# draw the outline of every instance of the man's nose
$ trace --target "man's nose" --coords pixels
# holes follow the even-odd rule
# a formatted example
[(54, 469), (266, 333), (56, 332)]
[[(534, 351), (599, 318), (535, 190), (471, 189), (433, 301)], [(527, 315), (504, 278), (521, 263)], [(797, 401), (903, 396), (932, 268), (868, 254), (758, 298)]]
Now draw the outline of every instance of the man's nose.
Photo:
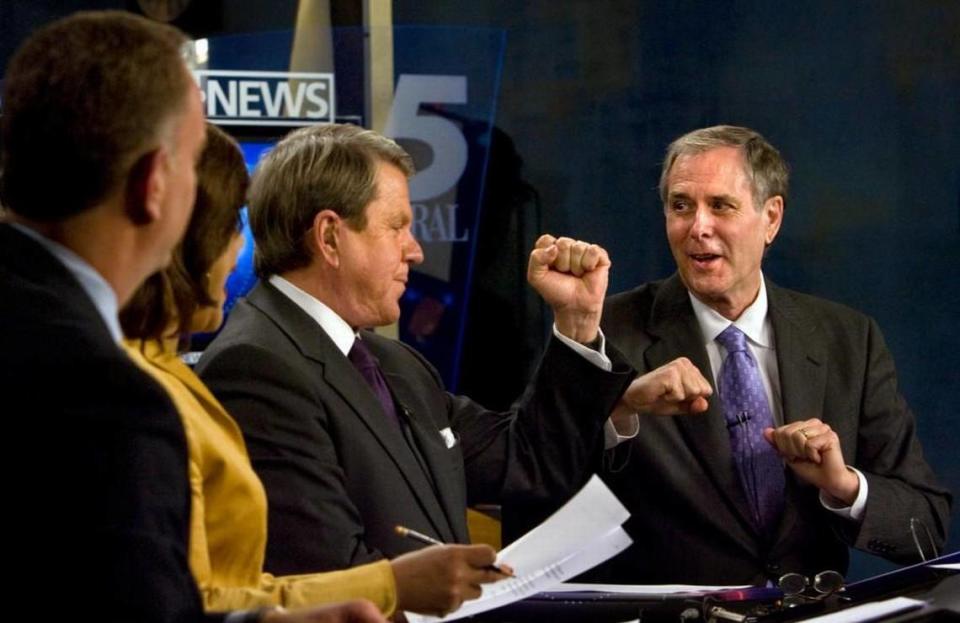
[(690, 236), (693, 238), (709, 237), (712, 233), (713, 225), (713, 216), (708, 206), (698, 206), (695, 211), (692, 217), (692, 221), (690, 229)]
[(424, 256), (422, 248), (418, 241), (408, 229), (407, 234), (407, 239), (404, 246), (404, 259), (408, 264), (416, 265), (421, 264), (424, 260)]

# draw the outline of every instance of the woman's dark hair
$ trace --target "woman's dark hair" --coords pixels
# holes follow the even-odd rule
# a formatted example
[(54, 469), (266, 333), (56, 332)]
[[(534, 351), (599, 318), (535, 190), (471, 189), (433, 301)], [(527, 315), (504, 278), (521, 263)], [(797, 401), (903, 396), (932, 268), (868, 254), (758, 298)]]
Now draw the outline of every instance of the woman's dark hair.
[(157, 339), (189, 335), (191, 319), (199, 307), (215, 304), (208, 294), (208, 274), (213, 264), (224, 252), (240, 225), (239, 212), (245, 200), (249, 178), (242, 153), (235, 140), (215, 126), (207, 124), (205, 146), (197, 167), (197, 192), (193, 213), (183, 238), (174, 250), (170, 266), (149, 277), (136, 292), (120, 314), (120, 321), (126, 337), (136, 339)]

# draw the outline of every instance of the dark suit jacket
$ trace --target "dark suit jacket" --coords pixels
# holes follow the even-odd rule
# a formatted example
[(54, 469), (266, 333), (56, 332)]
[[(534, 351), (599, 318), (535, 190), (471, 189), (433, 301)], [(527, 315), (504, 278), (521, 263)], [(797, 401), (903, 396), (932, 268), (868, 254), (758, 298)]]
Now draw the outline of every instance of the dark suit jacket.
[(147, 377), (119, 349), (85, 291), (63, 265), (36, 242), (8, 225), (0, 225), (0, 386), (8, 446), (3, 488), (8, 502), (5, 564), (20, 581), (15, 590), (18, 600), (38, 613), (86, 611), (98, 621), (170, 622), (197, 621), (203, 617), (201, 603), (187, 565), (186, 550), (189, 512), (185, 439), (181, 424), (164, 392)]
[[(633, 514), (626, 527), (635, 544), (609, 564), (602, 576), (622, 582), (727, 584), (732, 583), (759, 583), (788, 571), (814, 573), (827, 569), (847, 571), (849, 544), (903, 563), (917, 559), (908, 522), (912, 516), (924, 521), (942, 546), (948, 527), (950, 496), (938, 483), (923, 458), (915, 432), (914, 419), (897, 388), (893, 360), (874, 321), (846, 307), (777, 287), (767, 281), (769, 313), (775, 336), (785, 422), (818, 417), (837, 431), (846, 461), (864, 473), (870, 494), (860, 527), (821, 508), (816, 488), (800, 483), (788, 472), (787, 508), (773, 543), (765, 543), (755, 534), (744, 511), (747, 506), (732, 463), (729, 441), (716, 393), (706, 414), (669, 418), (641, 417), (638, 436), (606, 456), (604, 478)], [(606, 335), (642, 373), (684, 355), (713, 383), (710, 365), (688, 294), (678, 276), (608, 298), (603, 325)]]
[[(269, 504), (267, 570), (287, 574), (346, 567), (384, 556), (392, 557), (423, 546), (397, 536), (392, 529), (399, 523), (447, 542), (467, 542), (465, 511), (469, 501), (505, 501), (543, 496), (565, 498), (587, 481), (587, 468), (602, 452), (602, 423), (634, 373), (614, 354), (615, 372), (604, 372), (559, 343), (550, 345), (530, 390), (513, 413), (493, 413), (465, 398), (446, 393), (436, 372), (416, 351), (402, 343), (364, 331), (363, 338), (378, 359), (406, 427), (390, 422), (364, 379), (312, 318), (270, 284), (262, 283), (234, 308), (226, 325), (198, 363), (199, 374), (241, 426), (253, 464), (267, 490)], [(440, 432), (449, 427), (457, 442), (448, 448)]]

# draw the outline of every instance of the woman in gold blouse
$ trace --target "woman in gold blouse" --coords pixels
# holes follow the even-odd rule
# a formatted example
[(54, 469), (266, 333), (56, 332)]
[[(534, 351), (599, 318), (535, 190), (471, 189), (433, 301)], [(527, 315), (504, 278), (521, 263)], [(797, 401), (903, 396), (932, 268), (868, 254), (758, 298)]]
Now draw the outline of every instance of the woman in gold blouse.
[(244, 241), (237, 225), (249, 178), (238, 145), (218, 128), (208, 125), (206, 146), (199, 163), (197, 198), (189, 226), (168, 267), (147, 280), (120, 315), (131, 357), (167, 389), (181, 416), (187, 437), (191, 499), (189, 562), (207, 609), (214, 611), (276, 606), (292, 607), (358, 598), (370, 599), (387, 616), (400, 609), (434, 614), (451, 612), (464, 600), (480, 595), (479, 584), (503, 578), (488, 568), (496, 556), (489, 546), (435, 546), (388, 561), (381, 561), (341, 571), (291, 576), (275, 576), (262, 572), (266, 540), (267, 501), (262, 485), (251, 466), (239, 427), (199, 379), (178, 357), (179, 348), (190, 333), (216, 330), (221, 325), (225, 283)]

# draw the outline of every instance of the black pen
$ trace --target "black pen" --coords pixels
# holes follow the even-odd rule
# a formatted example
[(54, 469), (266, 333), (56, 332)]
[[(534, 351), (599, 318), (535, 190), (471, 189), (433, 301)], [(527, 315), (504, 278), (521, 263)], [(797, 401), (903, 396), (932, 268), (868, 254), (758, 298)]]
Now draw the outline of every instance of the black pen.
[[(419, 532), (400, 525), (395, 525), (395, 531), (398, 535), (415, 540), (428, 545), (444, 545), (446, 544), (434, 538)], [(487, 565), (485, 568), (496, 572), (508, 577), (514, 577), (514, 574), (496, 565)]]

